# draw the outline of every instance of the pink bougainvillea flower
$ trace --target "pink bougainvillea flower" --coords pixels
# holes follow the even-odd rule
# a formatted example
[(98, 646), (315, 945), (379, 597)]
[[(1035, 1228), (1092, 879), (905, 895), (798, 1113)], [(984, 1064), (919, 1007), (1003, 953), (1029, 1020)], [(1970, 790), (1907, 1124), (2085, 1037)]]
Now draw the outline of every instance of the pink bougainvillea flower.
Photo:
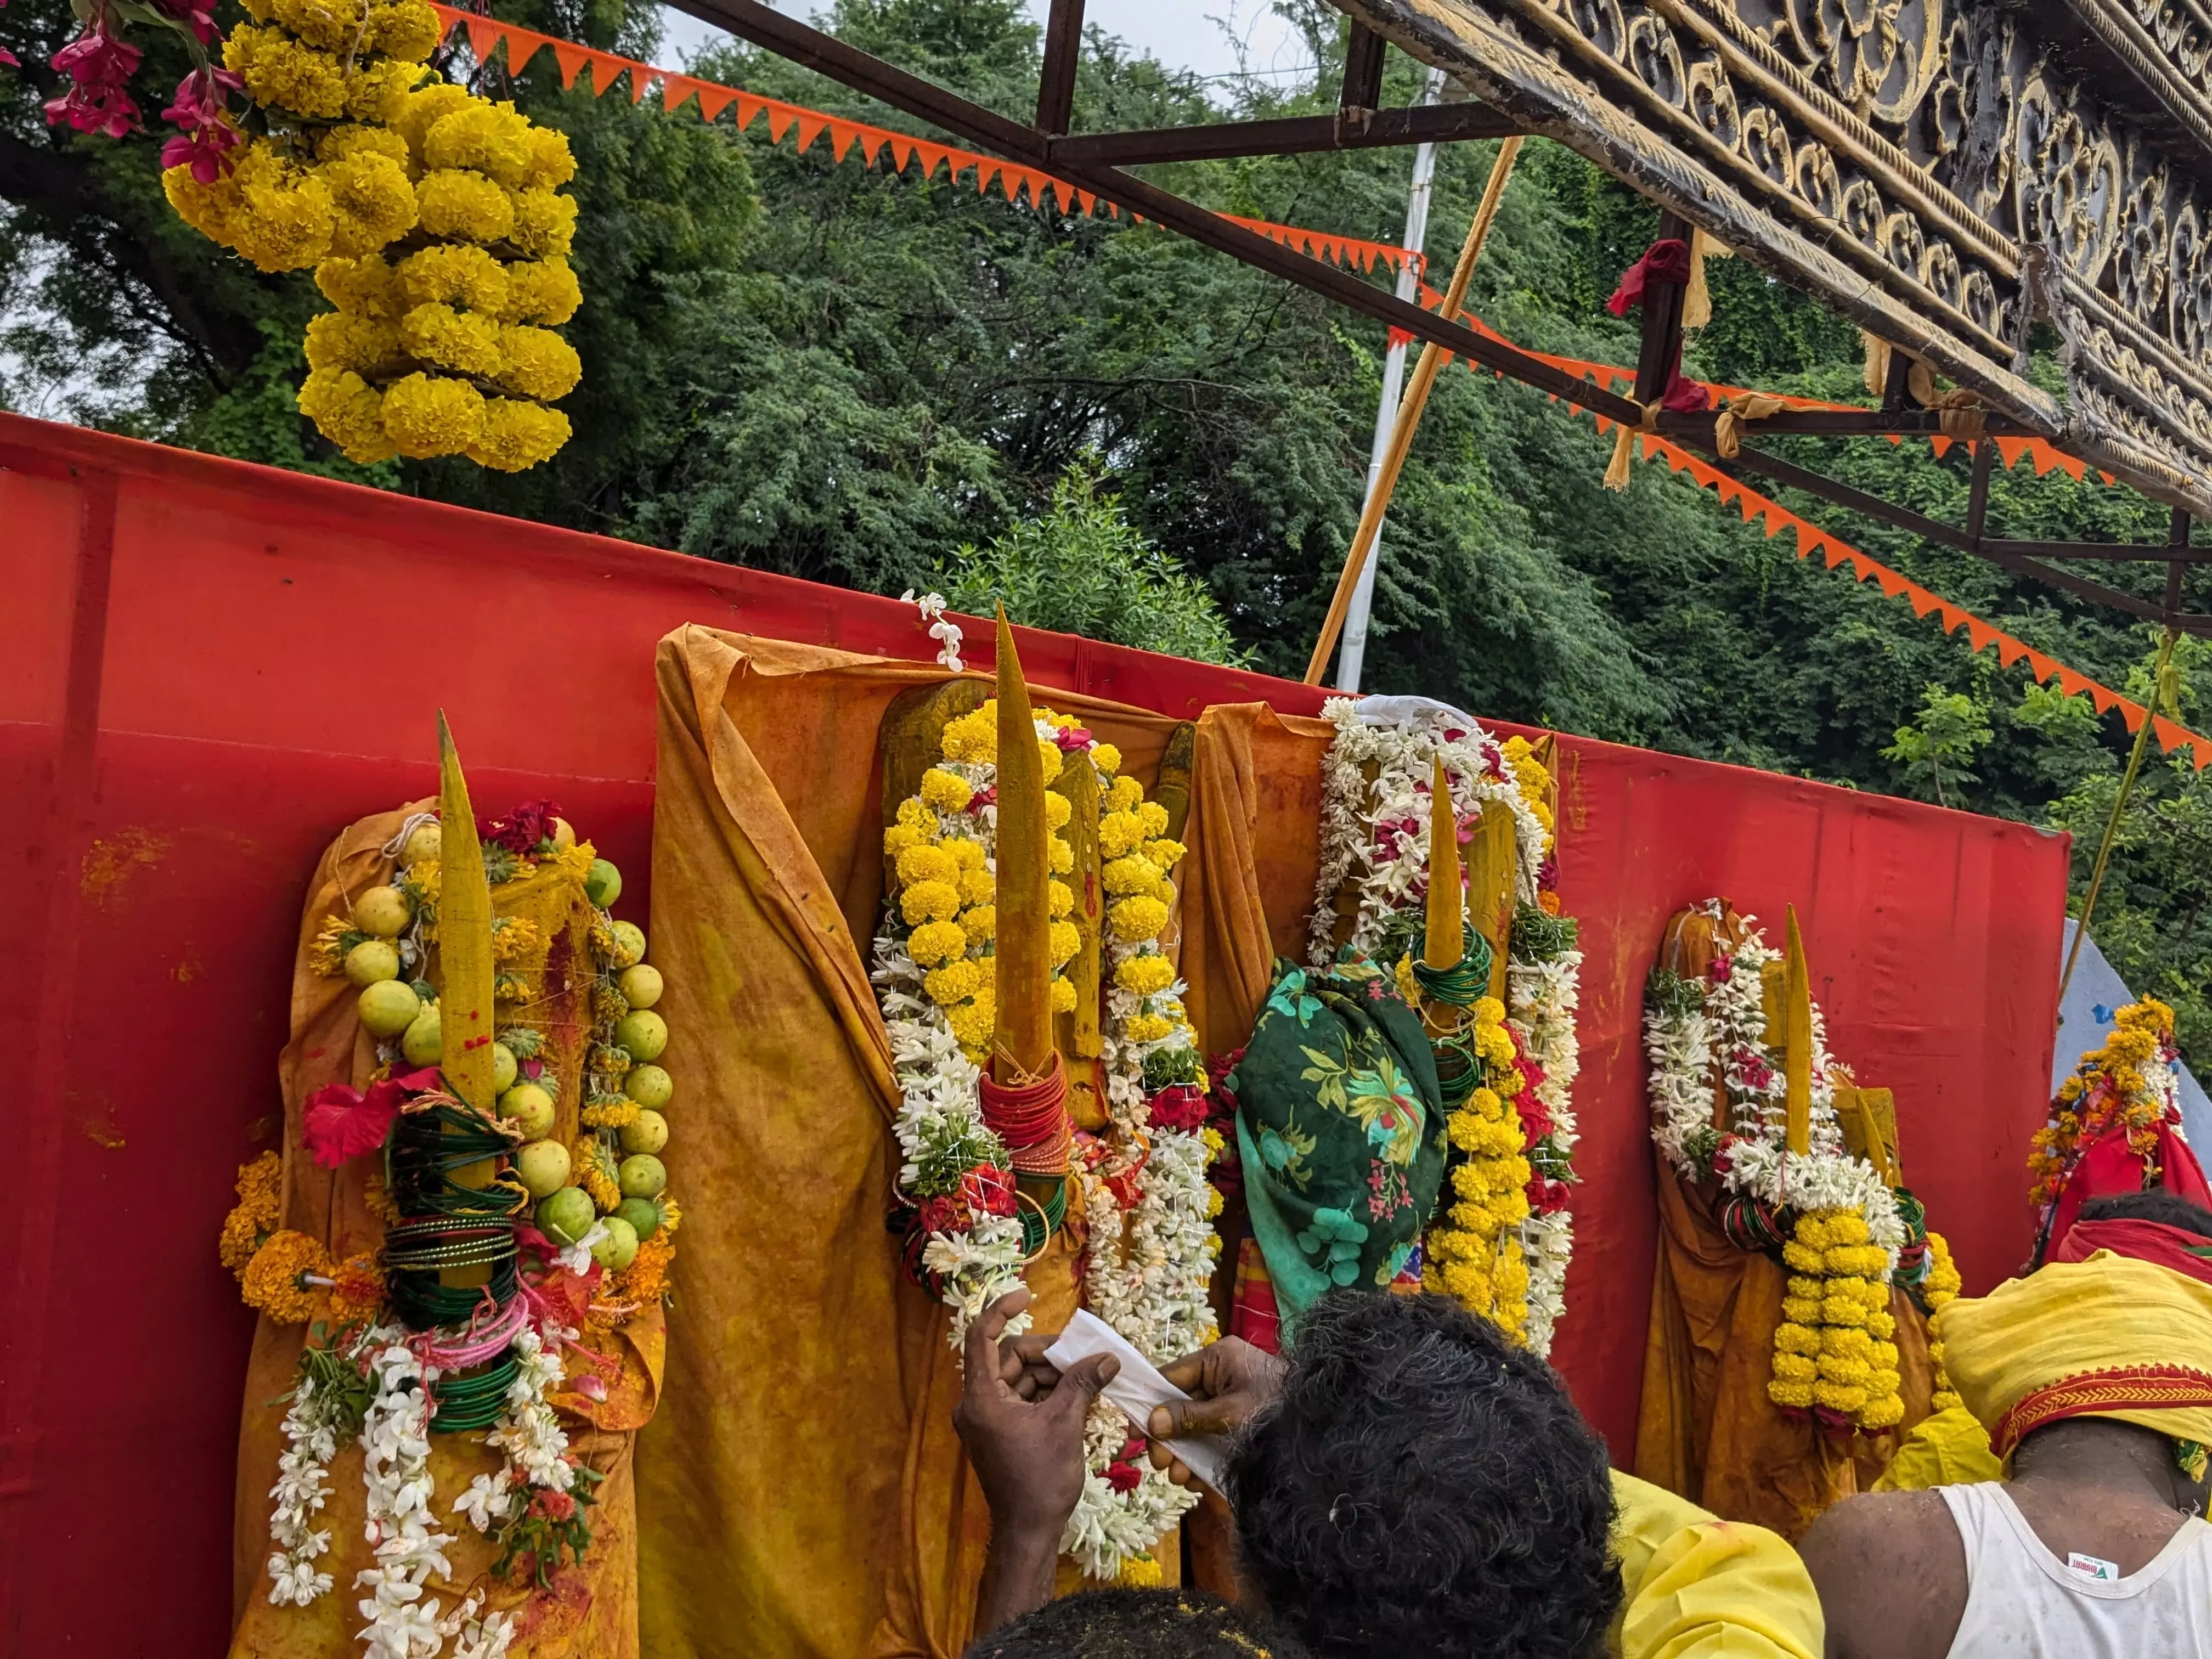
[(198, 40), (205, 44), (214, 40), (217, 32), (211, 13), (211, 7), (199, 0), (152, 0), (155, 9), (165, 16), (190, 28)]
[(164, 170), (188, 164), (197, 182), (210, 185), (230, 172), (234, 164), (228, 152), (242, 141), (242, 135), (227, 123), (218, 123), (185, 135), (175, 136), (166, 142), (161, 153), (161, 164)]
[(127, 83), (143, 55), (139, 49), (96, 27), (53, 55), (52, 66), (73, 82), (67, 94), (47, 101), (44, 107), (50, 125), (68, 122), (72, 129), (118, 138), (140, 126), (140, 110), (128, 93)]

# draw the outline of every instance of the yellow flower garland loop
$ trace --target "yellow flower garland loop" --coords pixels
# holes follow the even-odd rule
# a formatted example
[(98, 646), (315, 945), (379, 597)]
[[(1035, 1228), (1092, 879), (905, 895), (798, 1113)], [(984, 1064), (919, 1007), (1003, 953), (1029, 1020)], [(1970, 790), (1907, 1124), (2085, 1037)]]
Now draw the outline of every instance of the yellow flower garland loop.
[(1784, 1409), (1814, 1413), (1831, 1423), (1873, 1433), (1894, 1426), (1902, 1419), (1901, 1378), (1893, 1317), (1888, 1310), (1888, 1255), (1872, 1237), (1865, 1218), (1855, 1210), (1832, 1209), (1802, 1212), (1782, 1253), (1790, 1273), (1781, 1322), (1776, 1331), (1769, 1398)]
[(568, 416), (550, 406), (579, 384), (581, 360), (553, 328), (574, 317), (581, 293), (567, 260), (576, 224), (576, 203), (559, 191), (576, 172), (566, 136), (454, 84), (421, 84), (443, 29), (426, 0), (246, 0), (254, 21), (231, 30), (223, 53), (268, 128), (241, 144), (224, 171), (204, 183), (187, 163), (164, 171), (164, 192), (185, 222), (267, 272), (310, 268), (336, 313), (313, 319), (305, 339), (310, 371), (297, 402), (324, 434), (355, 462), (459, 455), (494, 470), (522, 471), (556, 454), (571, 434)]

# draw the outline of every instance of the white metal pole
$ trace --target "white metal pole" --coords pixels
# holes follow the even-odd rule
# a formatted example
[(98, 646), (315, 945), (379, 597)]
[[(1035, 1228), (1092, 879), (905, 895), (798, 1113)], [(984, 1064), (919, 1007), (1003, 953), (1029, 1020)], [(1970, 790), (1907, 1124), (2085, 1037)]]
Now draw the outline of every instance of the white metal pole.
[[(1361, 574), (1347, 609), (1339, 653), (1337, 686), (1341, 692), (1356, 693), (1359, 688), (1376, 570), (1382, 553), (1382, 527), (1378, 526), (1372, 551)], [(1369, 499), (1377, 487), (1392, 436), (1395, 416), (1401, 398), (1407, 344), (1402, 338), (1391, 344), (1387, 355), (1367, 484)], [(1414, 159), (1403, 246), (1418, 252), (1423, 251), (1437, 155), (1434, 143), (1419, 145)], [(1399, 274), (1395, 292), (1401, 300), (1412, 301), (1417, 297), (1419, 276), (1410, 262)], [(1437, 102), (1444, 84), (1443, 71), (1431, 70), (1419, 101), (1425, 105)]]

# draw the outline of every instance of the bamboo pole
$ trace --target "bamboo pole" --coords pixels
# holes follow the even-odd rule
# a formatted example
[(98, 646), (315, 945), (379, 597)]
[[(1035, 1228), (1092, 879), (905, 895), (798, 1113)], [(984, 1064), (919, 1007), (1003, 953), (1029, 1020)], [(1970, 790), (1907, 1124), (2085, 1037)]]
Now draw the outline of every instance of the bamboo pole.
[[(1435, 380), (1449, 354), (1432, 342), (1424, 350), (1400, 405), (1389, 452), (1366, 501), (1354, 539), (1304, 679), (1305, 684), (1318, 686), (1335, 647)], [(1502, 143), (1439, 313), (1446, 320), (1455, 319), (1523, 141), (1517, 134)]]

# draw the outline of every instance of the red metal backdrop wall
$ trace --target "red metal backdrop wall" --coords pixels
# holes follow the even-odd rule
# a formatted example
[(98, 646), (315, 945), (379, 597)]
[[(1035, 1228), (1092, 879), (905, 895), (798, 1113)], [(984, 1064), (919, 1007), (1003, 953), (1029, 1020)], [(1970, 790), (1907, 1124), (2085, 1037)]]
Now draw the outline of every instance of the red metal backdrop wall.
[[(911, 606), (644, 549), (0, 415), (0, 1028), (15, 1216), (0, 1286), (0, 1650), (109, 1654), (216, 1652), (228, 1631), (233, 1452), (249, 1321), (213, 1250), (234, 1167), (267, 1142), (302, 886), (323, 844), (354, 817), (434, 788), (430, 711), (449, 711), (480, 800), (550, 793), (624, 867), (641, 915), (653, 793), (653, 641), (685, 620), (915, 659), (934, 654)], [(1651, 1267), (1653, 1214), (1638, 1032), (1639, 989), (1665, 917), (1681, 903), (1720, 891), (1778, 923), (1784, 901), (1798, 902), (1835, 1050), (1898, 1091), (1909, 1170), (1976, 1289), (2001, 1278), (2027, 1246), (2021, 1167), (2048, 1079), (2066, 861), (2064, 843), (2014, 825), (1578, 739), (1566, 743), (1563, 890), (1584, 927), (1583, 1152), (1571, 1310), (1556, 1356), (1587, 1411), (1626, 1456), (1632, 1438)], [(1211, 702), (1266, 698), (1287, 713), (1318, 709), (1310, 689), (1049, 635), (1024, 635), (1024, 659), (1035, 679), (1184, 716)]]

